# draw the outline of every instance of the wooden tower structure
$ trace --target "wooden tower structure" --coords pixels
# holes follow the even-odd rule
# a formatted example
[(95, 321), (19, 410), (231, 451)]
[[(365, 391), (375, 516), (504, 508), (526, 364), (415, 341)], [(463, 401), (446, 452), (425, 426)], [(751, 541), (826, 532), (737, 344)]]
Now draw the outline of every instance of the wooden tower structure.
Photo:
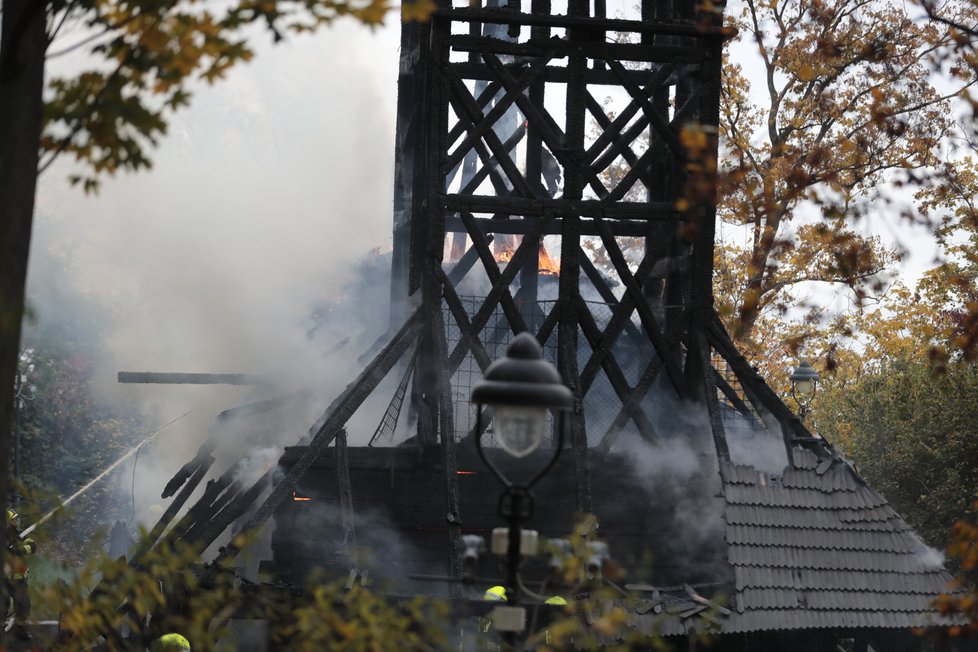
[[(590, 509), (589, 448), (605, 447), (628, 422), (649, 439), (656, 435), (642, 402), (658, 376), (663, 375), (679, 400), (704, 402), (716, 412), (716, 377), (710, 371), (709, 333), (712, 319), (713, 193), (701, 172), (715, 164), (722, 35), (720, 12), (697, 13), (691, 0), (644, 0), (631, 17), (609, 17), (604, 2), (573, 0), (559, 14), (549, 0), (528, 2), (492, 2), (477, 8), (458, 2), (443, 8), (427, 23), (404, 26), (398, 111), (392, 299), (392, 323), (418, 319), (422, 342), (413, 384), (418, 416), (418, 435), (425, 443), (450, 442), (460, 433), (458, 409), (448, 390), (467, 355), (483, 370), (491, 360), (486, 330), (529, 331), (554, 352), (556, 365), (579, 400), (570, 422), (579, 509)], [(608, 386), (619, 408), (598, 433), (584, 409), (591, 391)], [(474, 277), (480, 290), (476, 304), (466, 304), (458, 287)], [(619, 357), (637, 349), (647, 352), (641, 370)], [(722, 424), (717, 413), (713, 433), (718, 446), (724, 447)], [(683, 142), (684, 133), (702, 142), (697, 152)], [(599, 251), (605, 266), (599, 270), (588, 250)], [(606, 98), (620, 108), (610, 116)]]

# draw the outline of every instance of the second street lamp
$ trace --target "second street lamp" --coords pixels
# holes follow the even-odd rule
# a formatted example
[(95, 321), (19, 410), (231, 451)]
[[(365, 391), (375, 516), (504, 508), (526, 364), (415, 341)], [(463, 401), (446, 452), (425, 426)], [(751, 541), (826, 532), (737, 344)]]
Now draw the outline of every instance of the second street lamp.
[[(506, 536), (507, 576), (506, 598), (509, 605), (509, 611), (498, 610), (493, 619), (497, 628), (511, 637), (524, 628), (525, 611), (515, 606), (520, 592), (518, 573), (521, 554), (531, 552), (523, 549), (521, 524), (532, 516), (533, 500), (529, 490), (555, 465), (563, 446), (564, 412), (573, 406), (574, 396), (568, 387), (563, 384), (559, 373), (553, 364), (543, 359), (541, 347), (532, 335), (524, 332), (517, 335), (509, 345), (506, 355), (493, 363), (486, 370), (483, 379), (472, 390), (471, 399), (476, 405), (476, 447), (480, 458), (505, 487), (499, 506), (500, 515), (508, 521)], [(538, 448), (546, 436), (548, 411), (557, 412), (556, 439), (551, 458), (527, 483), (513, 483), (487, 456), (483, 448), (482, 409), (484, 405), (492, 411), (493, 434), (500, 447), (511, 456), (518, 458), (526, 457)]]
[(810, 410), (811, 401), (814, 396), (820, 376), (816, 369), (806, 360), (802, 359), (789, 377), (791, 384), (791, 394), (799, 407), (799, 415), (803, 423)]

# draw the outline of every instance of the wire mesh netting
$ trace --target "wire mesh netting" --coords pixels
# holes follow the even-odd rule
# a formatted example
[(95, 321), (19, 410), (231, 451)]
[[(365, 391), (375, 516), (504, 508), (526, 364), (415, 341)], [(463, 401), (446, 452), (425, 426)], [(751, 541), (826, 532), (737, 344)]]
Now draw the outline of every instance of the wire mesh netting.
[[(456, 437), (461, 438), (470, 433), (475, 426), (476, 416), (476, 408), (470, 401), (471, 388), (482, 379), (483, 371), (469, 349), (452, 378), (452, 384)], [(514, 334), (512, 329), (501, 307), (497, 305), (483, 328), (479, 333), (479, 339), (490, 359), (494, 360), (503, 356)], [(447, 306), (443, 306), (443, 316), (446, 328), (447, 347), (450, 353), (460, 342), (463, 334)], [(459, 296), (460, 300), (470, 321), (483, 305), (486, 297), (474, 296)], [(542, 344), (544, 357), (552, 363), (556, 363), (555, 337)], [(553, 307), (554, 301), (538, 302), (539, 310), (545, 314)], [(531, 322), (536, 321), (536, 310)], [(520, 305), (522, 310), (528, 307)]]
[[(756, 410), (748, 399), (739, 379), (727, 362), (719, 354), (713, 353), (711, 361), (718, 376), (718, 384), (724, 381), (755, 418), (760, 418)], [(729, 426), (735, 423), (741, 423), (743, 418), (739, 411), (728, 397), (718, 388), (718, 396), (721, 409), (721, 414), (725, 425)]]
[[(598, 442), (622, 408), (622, 402), (603, 369), (598, 369), (586, 390), (583, 404), (586, 427), (592, 444)], [(629, 386), (634, 386), (654, 354), (652, 344), (642, 333), (636, 322), (630, 321), (608, 355), (616, 363)], [(483, 372), (472, 353), (468, 351), (452, 378), (456, 438), (463, 438), (475, 428), (476, 409), (469, 401), (472, 387), (482, 379)], [(490, 359), (494, 360), (504, 355), (514, 333), (501, 307), (497, 305), (478, 336)], [(533, 305), (518, 303), (528, 325), (539, 325), (556, 306), (556, 300), (539, 300)], [(603, 331), (612, 317), (612, 305), (589, 300), (586, 304), (598, 328)], [(459, 344), (463, 335), (448, 308), (444, 306), (443, 311), (448, 348), (450, 352)], [(592, 356), (592, 349), (583, 333), (578, 333), (578, 368), (583, 370)], [(482, 306), (486, 297), (461, 295), (460, 299), (468, 317), (472, 319)], [(543, 346), (544, 357), (556, 365), (556, 328)]]

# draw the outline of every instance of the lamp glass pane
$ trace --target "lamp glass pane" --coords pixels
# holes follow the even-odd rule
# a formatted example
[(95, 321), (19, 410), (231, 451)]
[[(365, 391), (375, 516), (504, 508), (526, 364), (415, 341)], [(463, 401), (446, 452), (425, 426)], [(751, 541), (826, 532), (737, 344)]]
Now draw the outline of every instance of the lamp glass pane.
[(804, 399), (811, 398), (814, 394), (815, 388), (814, 383), (810, 380), (803, 380), (795, 383), (795, 391), (798, 396)]
[(501, 405), (493, 405), (493, 431), (496, 441), (506, 452), (515, 457), (523, 457), (528, 455), (538, 448), (544, 439), (547, 429), (547, 409), (535, 407), (521, 407)]

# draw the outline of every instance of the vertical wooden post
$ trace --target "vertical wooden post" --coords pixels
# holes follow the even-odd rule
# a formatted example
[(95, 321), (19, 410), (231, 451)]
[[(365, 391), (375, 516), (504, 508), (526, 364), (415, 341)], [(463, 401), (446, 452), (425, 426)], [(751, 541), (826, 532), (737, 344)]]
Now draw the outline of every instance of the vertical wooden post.
[[(560, 304), (560, 318), (558, 328), (558, 368), (565, 382), (576, 395), (575, 408), (568, 414), (567, 421), (575, 462), (578, 510), (590, 513), (592, 507), (588, 445), (578, 364), (579, 308), (580, 257), (582, 253), (580, 245), (581, 216), (573, 209), (562, 216), (561, 247), (561, 271), (559, 280)], [(572, 165), (565, 169), (563, 197), (572, 201), (581, 200), (584, 188), (584, 163), (585, 111), (584, 94), (587, 90), (585, 77), (586, 59), (581, 53), (569, 57), (566, 99), (566, 148)], [(586, 17), (588, 13), (588, 0), (570, 0), (568, 14), (573, 17)]]

